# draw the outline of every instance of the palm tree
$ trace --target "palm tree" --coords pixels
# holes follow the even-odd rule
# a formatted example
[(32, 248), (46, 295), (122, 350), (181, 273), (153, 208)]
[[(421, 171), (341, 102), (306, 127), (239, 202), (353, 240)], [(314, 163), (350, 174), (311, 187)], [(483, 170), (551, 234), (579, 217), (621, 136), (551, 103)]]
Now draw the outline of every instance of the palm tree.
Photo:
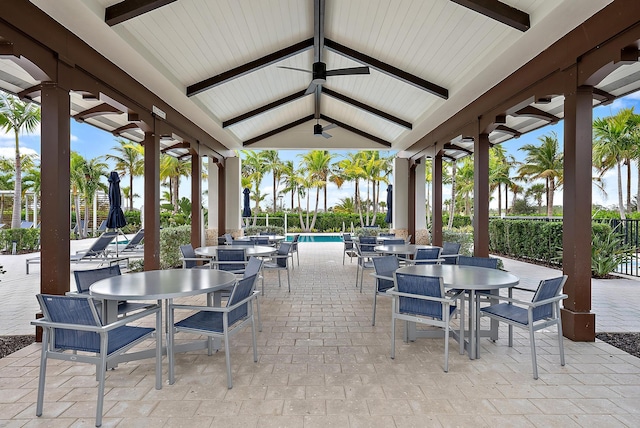
[(283, 171), (283, 165), (280, 159), (276, 150), (265, 150), (260, 153), (260, 156), (263, 160), (268, 172), (272, 172), (273, 182), (273, 212), (275, 213), (277, 210), (277, 200), (278, 186), (282, 177)]
[[(464, 208), (465, 215), (471, 215), (471, 199), (474, 189), (474, 164), (471, 157), (466, 157), (461, 160), (461, 165), (459, 169), (458, 167), (455, 181), (456, 187), (456, 194), (459, 195), (462, 200), (461, 204)], [(451, 220), (448, 224), (452, 224)]]
[(285, 161), (282, 166), (281, 171), (281, 177), (284, 183), (284, 187), (281, 193), (291, 193), (291, 209), (294, 210), (294, 198), (297, 187), (298, 177), (298, 173), (294, 165), (293, 161)]
[[(167, 154), (162, 154), (160, 161), (160, 179), (164, 181), (168, 179), (171, 198), (171, 203), (173, 207), (173, 212), (176, 213), (179, 211), (179, 193), (180, 177), (184, 176), (187, 177), (191, 174), (191, 165), (189, 160), (183, 159), (182, 160)], [(130, 195), (131, 199), (134, 195)]]
[(250, 150), (242, 150), (241, 152), (244, 156), (242, 163), (242, 176), (250, 178), (253, 185), (253, 193), (252, 198), (255, 202), (254, 213), (254, 218), (256, 218), (260, 203), (264, 198), (260, 192), (261, 183), (264, 175), (267, 171), (267, 168), (262, 158), (258, 152)]
[[(138, 144), (127, 141), (123, 139), (115, 140), (121, 145), (112, 147), (112, 150), (119, 154), (106, 154), (104, 159), (115, 161), (115, 169), (121, 177), (125, 176), (129, 176), (129, 188), (133, 189), (133, 181), (134, 177), (144, 175), (144, 147)], [(129, 196), (129, 210), (133, 209), (133, 190)]]
[(72, 203), (75, 208), (76, 218), (76, 225), (78, 229), (78, 235), (81, 239), (85, 238), (85, 228), (80, 226), (82, 225), (81, 202), (81, 197), (85, 192), (85, 185), (86, 181), (85, 176), (85, 165), (86, 161), (79, 153), (72, 151), (70, 157), (70, 179), (72, 196)]
[[(307, 225), (309, 230), (313, 229), (317, 217), (319, 201), (320, 188), (323, 188), (325, 192), (325, 211), (326, 209), (326, 193), (327, 181), (330, 169), (332, 156), (327, 150), (312, 150), (301, 156), (302, 160), (303, 168), (306, 172), (306, 186), (309, 190), (312, 186), (316, 188), (316, 200), (313, 218), (309, 226), (307, 218)], [(309, 214), (307, 205), (307, 207), (307, 217)]]
[[(99, 158), (94, 158), (84, 162), (83, 166), (84, 170), (84, 179), (83, 196), (85, 203), (85, 221), (83, 235), (88, 236), (89, 210), (91, 206), (92, 206), (98, 190), (108, 191), (108, 187), (105, 183), (101, 182), (101, 177), (107, 177), (108, 171), (108, 165)], [(94, 224), (94, 231), (99, 225)]]
[(629, 116), (628, 123), (628, 135), (630, 150), (630, 158), (636, 161), (637, 165), (637, 179), (639, 184), (636, 197), (636, 210), (640, 212), (640, 115), (634, 113)]
[(546, 191), (544, 184), (540, 183), (534, 184), (525, 191), (525, 196), (533, 198), (537, 205), (538, 209), (538, 214), (540, 214), (542, 205), (543, 196)]
[(506, 152), (502, 145), (496, 145), (490, 149), (489, 178), (490, 190), (492, 191), (496, 189), (498, 190), (498, 215), (501, 215), (502, 199), (501, 190), (501, 186), (505, 185), (505, 212), (508, 208), (508, 197), (506, 193), (508, 188), (512, 182), (510, 178), (510, 171), (512, 163), (507, 160)]
[[(0, 190), (14, 190), (14, 176), (13, 174), (15, 169), (13, 163), (9, 160), (5, 158), (0, 158)], [(3, 223), (4, 209), (5, 202), (4, 193), (0, 194), (0, 223)]]
[(337, 213), (354, 213), (355, 211), (355, 204), (353, 198), (348, 197), (340, 199), (339, 203), (334, 206), (333, 211)]
[(563, 181), (563, 155), (559, 151), (557, 135), (553, 131), (550, 134), (539, 137), (540, 146), (536, 146), (532, 144), (525, 144), (519, 149), (527, 152), (524, 163), (518, 169), (519, 178), (541, 179), (545, 180), (545, 187), (547, 198), (547, 217), (553, 216), (553, 201), (555, 190), (560, 187)]
[(19, 135), (21, 131), (33, 132), (37, 127), (41, 119), (41, 113), (38, 106), (29, 102), (24, 102), (11, 95), (3, 93), (0, 97), (0, 128), (8, 132), (13, 132), (15, 139), (15, 168), (14, 191), (14, 199), (11, 228), (19, 228), (21, 220), (22, 173), (21, 162), (19, 139)]
[[(625, 212), (625, 207), (623, 199), (622, 174), (622, 164), (627, 162), (630, 155), (629, 138), (629, 121), (633, 113), (633, 109), (622, 109), (614, 116), (595, 119), (593, 123), (593, 130), (594, 136), (593, 151), (594, 165), (598, 168), (602, 175), (607, 171), (615, 167), (617, 171), (618, 197), (619, 212), (622, 220), (626, 219)], [(628, 196), (627, 204), (629, 205), (630, 201)]]
[(360, 223), (364, 224), (362, 212), (359, 181), (367, 176), (362, 165), (363, 161), (363, 157), (360, 152), (351, 152), (346, 155), (346, 157), (338, 162), (337, 165), (345, 181), (354, 181), (354, 202), (356, 210), (359, 214), (360, 218)]

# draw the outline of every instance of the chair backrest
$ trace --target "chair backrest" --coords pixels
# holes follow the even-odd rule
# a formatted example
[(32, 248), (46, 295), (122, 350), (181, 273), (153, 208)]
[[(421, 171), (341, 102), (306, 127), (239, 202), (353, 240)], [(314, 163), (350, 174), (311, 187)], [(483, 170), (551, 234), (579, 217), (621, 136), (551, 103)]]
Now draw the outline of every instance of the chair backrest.
[(292, 242), (282, 242), (278, 248), (277, 253), (278, 256), (281, 256), (276, 258), (276, 262), (279, 267), (281, 267), (286, 268), (287, 266), (288, 257), (284, 257), (282, 256), (288, 255), (292, 248), (293, 244)]
[(268, 236), (272, 234), (268, 231), (262, 231), (258, 233), (260, 234), (258, 235), (267, 236)]
[(232, 235), (228, 233), (227, 233), (223, 235), (227, 244), (231, 244), (233, 241)]
[(245, 240), (235, 239), (237, 240), (233, 240), (231, 244), (233, 246), (254, 246), (254, 242), (251, 240)]
[(86, 254), (92, 256), (104, 254), (108, 246), (117, 236), (119, 232), (113, 231), (115, 232), (105, 232), (99, 236), (89, 249), (87, 250)]
[[(397, 257), (393, 255), (388, 256), (376, 257), (372, 259), (375, 271), (377, 275), (385, 276), (393, 278), (393, 275), (399, 267), (399, 262)], [(376, 277), (377, 289), (379, 292), (386, 291), (394, 286), (393, 280), (389, 280), (377, 278)]]
[(462, 245), (459, 243), (448, 242), (444, 242), (443, 245), (441, 255), (449, 255), (458, 254)]
[[(444, 298), (444, 287), (442, 278), (418, 275), (404, 274), (400, 274), (395, 272), (395, 283), (397, 292), (440, 298)], [(399, 311), (403, 313), (442, 319), (442, 303), (434, 301), (421, 300), (409, 297), (400, 297), (399, 306)]]
[(263, 260), (253, 256), (251, 257), (250, 257), (246, 265), (245, 270), (242, 278), (246, 278), (254, 275), (258, 275), (261, 269), (263, 264)]
[(301, 234), (295, 234), (291, 242), (292, 246), (292, 251), (296, 251), (298, 250), (298, 246), (300, 235)]
[(33, 222), (27, 221), (22, 221), (20, 225), (20, 228), (32, 228), (34, 224)]
[[(94, 326), (102, 326), (94, 305), (92, 299), (67, 296), (38, 294), (37, 297), (45, 319), (55, 323)], [(54, 344), (56, 348), (63, 349), (83, 351), (95, 353), (100, 352), (100, 338), (99, 333), (67, 329), (56, 329), (54, 335)]]
[(264, 236), (254, 236), (250, 237), (250, 240), (253, 244), (258, 245), (269, 245), (269, 238), (270, 237), (262, 235)]
[[(566, 275), (555, 278), (544, 280), (541, 281), (532, 299), (532, 303), (548, 299), (557, 296), (561, 291), (567, 279)], [(534, 308), (533, 309), (533, 321), (553, 317), (553, 305), (550, 303)]]
[[(253, 291), (257, 277), (257, 275), (253, 275), (248, 277), (243, 278), (236, 283), (227, 302), (227, 307), (230, 307), (247, 298)], [(248, 305), (244, 304), (229, 312), (228, 320), (228, 324), (231, 325), (237, 321), (247, 316), (248, 314)]]
[(140, 229), (131, 239), (124, 248), (123, 251), (127, 250), (131, 250), (136, 248), (144, 238), (144, 229)]
[(405, 243), (404, 239), (399, 238), (397, 239), (387, 239), (382, 242), (382, 245), (404, 245)]
[(458, 256), (458, 265), (482, 267), (493, 269), (498, 269), (498, 260), (500, 259), (494, 258), (476, 257), (462, 256)]
[(395, 233), (381, 233), (377, 236), (382, 237), (392, 237), (392, 238), (396, 236)]
[[(180, 245), (180, 251), (183, 258), (188, 259), (192, 259), (196, 258), (195, 251), (191, 244)], [(195, 260), (184, 260), (183, 264), (185, 269), (189, 269), (194, 268), (197, 264)]]
[(438, 247), (432, 247), (430, 248), (421, 248), (417, 249), (414, 255), (414, 260), (415, 264), (431, 264), (436, 263), (440, 256), (442, 248)]
[(96, 230), (98, 232), (103, 232), (107, 230), (106, 223), (107, 225), (107, 221), (105, 220), (104, 219)]
[(359, 243), (360, 251), (363, 253), (372, 253), (375, 251), (374, 249), (376, 245), (376, 239), (378, 239), (374, 236), (364, 236), (359, 238)]
[(344, 250), (348, 250), (353, 249), (353, 240), (350, 233), (343, 233)]
[(80, 294), (89, 294), (89, 287), (97, 281), (115, 276), (121, 275), (120, 265), (115, 264), (109, 267), (87, 270), (80, 270), (74, 271), (74, 275), (77, 289)]
[(221, 263), (226, 261), (229, 262), (246, 262), (245, 248), (235, 248), (229, 247), (231, 248), (218, 248), (216, 257), (218, 262), (218, 269), (225, 271), (237, 271), (244, 270), (245, 267), (244, 264), (238, 263)]

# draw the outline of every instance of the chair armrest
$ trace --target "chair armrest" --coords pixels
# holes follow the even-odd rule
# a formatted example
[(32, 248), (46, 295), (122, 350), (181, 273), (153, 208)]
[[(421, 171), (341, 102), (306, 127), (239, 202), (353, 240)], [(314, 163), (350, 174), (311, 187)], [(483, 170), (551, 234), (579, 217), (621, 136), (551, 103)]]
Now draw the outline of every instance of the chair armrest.
[(259, 291), (255, 290), (251, 295), (232, 306), (226, 307), (207, 306), (191, 305), (179, 305), (173, 304), (169, 307), (173, 310), (179, 309), (180, 310), (190, 310), (212, 312), (221, 312), (219, 313), (229, 312), (246, 303), (256, 298)]
[(533, 308), (551, 303), (562, 300), (568, 297), (568, 296), (564, 294), (560, 294), (549, 299), (542, 300), (537, 302), (523, 301), (518, 299), (502, 296), (491, 296), (500, 301), (504, 301), (517, 304), (531, 308)]
[(387, 280), (392, 281), (395, 279), (392, 277), (381, 275), (379, 275), (375, 273), (370, 273), (370, 275), (377, 279)]
[(451, 297), (440, 298), (428, 296), (406, 293), (399, 292), (393, 289), (390, 289), (385, 292), (390, 295), (395, 296), (411, 298), (429, 301), (441, 302), (441, 303), (450, 305), (450, 304), (454, 303), (457, 297), (460, 293), (456, 294)]

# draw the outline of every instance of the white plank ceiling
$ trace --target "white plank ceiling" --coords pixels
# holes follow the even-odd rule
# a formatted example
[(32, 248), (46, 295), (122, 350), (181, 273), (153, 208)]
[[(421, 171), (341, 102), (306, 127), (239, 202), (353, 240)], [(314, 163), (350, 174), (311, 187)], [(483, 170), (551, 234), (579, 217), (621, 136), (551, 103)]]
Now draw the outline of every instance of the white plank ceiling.
[[(187, 87), (313, 37), (314, 33), (314, 0), (179, 0), (111, 27), (105, 23), (105, 9), (120, 0), (30, 0), (35, 4), (200, 126), (231, 150), (242, 149), (247, 141), (253, 142), (245, 148), (354, 148), (389, 149), (379, 141), (389, 142), (392, 150), (403, 150), (595, 13), (612, 0), (501, 0), (529, 15), (532, 28), (523, 32), (447, 0), (325, 0), (324, 35), (328, 39), (449, 90), (446, 100), (372, 68), (369, 75), (329, 76), (322, 87), (339, 93), (411, 124), (411, 129), (325, 94), (320, 94), (320, 114), (376, 137), (370, 139), (342, 127), (328, 131), (334, 138), (313, 137), (313, 119), (256, 142), (262, 135), (314, 114), (316, 105), (314, 93), (223, 128), (223, 122), (305, 89), (311, 81), (311, 74), (280, 68), (284, 66), (311, 70), (314, 59), (314, 48), (188, 97)], [(626, 93), (639, 87), (636, 65), (620, 68), (600, 86), (614, 95)], [(33, 84), (25, 73), (0, 59), (0, 87), (13, 92)], [(326, 48), (321, 51), (321, 60), (331, 69), (363, 66), (357, 62)], [(507, 126), (523, 131), (537, 128), (545, 122), (529, 118), (509, 116)], [(112, 115), (90, 122), (107, 130), (117, 127), (121, 118)], [(559, 98), (537, 108), (563, 115)], [(497, 144), (513, 136), (497, 131), (490, 137)], [(91, 103), (74, 97), (74, 109), (91, 108)], [(134, 132), (126, 137), (137, 140), (142, 137)], [(328, 125), (328, 120), (320, 119), (319, 124)]]

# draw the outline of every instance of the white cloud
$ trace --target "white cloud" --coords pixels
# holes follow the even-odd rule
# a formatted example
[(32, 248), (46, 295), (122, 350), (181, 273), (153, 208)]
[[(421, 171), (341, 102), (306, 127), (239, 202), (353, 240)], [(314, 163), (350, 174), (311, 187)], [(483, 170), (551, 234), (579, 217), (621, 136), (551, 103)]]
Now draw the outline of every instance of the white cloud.
[(73, 142), (79, 141), (78, 137), (76, 135), (72, 134), (70, 136), (70, 141)]
[[(0, 157), (12, 160), (15, 158), (15, 147), (0, 147)], [(33, 155), (37, 158), (39, 158), (38, 152), (34, 150), (29, 148), (21, 147), (19, 151), (23, 154)]]

